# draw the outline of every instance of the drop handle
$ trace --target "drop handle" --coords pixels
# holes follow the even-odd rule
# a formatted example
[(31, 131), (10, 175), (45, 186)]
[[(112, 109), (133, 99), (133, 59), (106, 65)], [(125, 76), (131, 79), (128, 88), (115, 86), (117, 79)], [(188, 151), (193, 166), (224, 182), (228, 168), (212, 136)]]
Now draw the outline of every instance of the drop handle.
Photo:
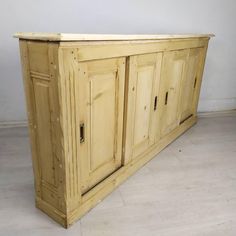
[(154, 103), (154, 112), (157, 108), (157, 96), (155, 96)]
[(84, 132), (84, 123), (81, 123), (80, 126), (80, 143), (83, 143), (85, 141)]
[(167, 105), (168, 101), (168, 92), (167, 90), (165, 97), (165, 105)]

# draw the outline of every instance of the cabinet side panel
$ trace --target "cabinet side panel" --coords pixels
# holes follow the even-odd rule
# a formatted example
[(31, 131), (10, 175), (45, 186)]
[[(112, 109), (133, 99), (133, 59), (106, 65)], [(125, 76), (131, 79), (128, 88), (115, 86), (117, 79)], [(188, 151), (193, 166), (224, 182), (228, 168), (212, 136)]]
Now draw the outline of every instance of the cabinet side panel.
[(31, 150), (32, 159), (34, 175), (35, 189), (36, 198), (37, 197), (41, 197), (41, 186), (40, 182), (39, 165), (37, 157), (37, 148), (36, 139), (35, 118), (35, 105), (33, 93), (33, 84), (30, 78), (29, 60), (28, 53), (27, 41), (25, 40), (20, 40), (19, 42), (21, 58), (22, 74), (23, 78), (25, 95), (26, 99), (27, 110), (28, 124), (30, 136)]
[(29, 125), (31, 132), (31, 139), (32, 155), (37, 193), (37, 198), (42, 200), (59, 210), (64, 211), (65, 203), (62, 186), (63, 182), (62, 163), (63, 158), (61, 140), (60, 141), (61, 131), (59, 119), (59, 110), (57, 86), (57, 44), (52, 44), (44, 42), (39, 42), (22, 41), (20, 42), (22, 61), (22, 65), (24, 77), (25, 90), (27, 101), (27, 106), (29, 121)]
[(50, 83), (37, 80), (33, 80), (35, 94), (36, 114), (37, 129), (38, 147), (38, 156), (41, 168), (40, 167), (41, 173), (41, 180), (45, 184), (54, 185), (52, 186), (56, 187), (55, 173), (54, 156), (52, 148), (51, 120), (51, 116), (50, 112), (52, 108), (50, 104)]

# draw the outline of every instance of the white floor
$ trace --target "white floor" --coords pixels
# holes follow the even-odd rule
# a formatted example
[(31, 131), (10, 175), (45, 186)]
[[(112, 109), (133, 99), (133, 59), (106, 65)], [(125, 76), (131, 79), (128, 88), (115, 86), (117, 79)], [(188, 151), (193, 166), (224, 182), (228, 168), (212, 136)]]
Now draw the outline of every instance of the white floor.
[(0, 129), (0, 236), (26, 236), (31, 235), (46, 236), (50, 235), (61, 236), (73, 235), (94, 236), (180, 236), (236, 236), (236, 114), (211, 118), (200, 118), (198, 124), (192, 128), (170, 145), (156, 157), (131, 177), (115, 191), (67, 231), (34, 207), (34, 199), (33, 178), (28, 139), (27, 128)]

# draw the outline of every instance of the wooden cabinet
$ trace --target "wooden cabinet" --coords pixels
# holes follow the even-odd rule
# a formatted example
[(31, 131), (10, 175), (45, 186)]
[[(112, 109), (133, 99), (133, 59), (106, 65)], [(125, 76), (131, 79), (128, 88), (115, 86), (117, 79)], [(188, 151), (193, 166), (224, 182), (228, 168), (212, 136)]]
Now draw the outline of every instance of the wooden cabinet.
[(198, 121), (196, 114), (205, 58), (209, 39), (212, 35), (91, 35), (18, 33), (16, 37), (20, 38), (21, 57), (30, 131), (32, 156), (35, 181), (36, 206), (64, 226), (67, 227), (77, 220), (126, 179), (176, 138)]

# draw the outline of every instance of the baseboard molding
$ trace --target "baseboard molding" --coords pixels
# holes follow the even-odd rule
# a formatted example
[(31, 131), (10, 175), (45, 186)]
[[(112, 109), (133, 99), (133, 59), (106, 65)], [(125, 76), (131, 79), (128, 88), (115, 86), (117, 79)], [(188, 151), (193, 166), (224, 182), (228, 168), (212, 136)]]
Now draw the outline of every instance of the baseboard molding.
[(197, 114), (199, 118), (208, 117), (213, 117), (228, 116), (235, 116), (236, 114), (236, 109), (232, 109), (234, 110), (217, 111), (205, 112), (198, 112), (198, 114)]
[(7, 128), (22, 127), (27, 127), (27, 121), (0, 121), (0, 128)]
[[(236, 115), (236, 109), (232, 109), (234, 110), (215, 111), (207, 112), (198, 112), (198, 117), (212, 117), (225, 116), (229, 116)], [(0, 129), (2, 128), (6, 128), (23, 127), (27, 127), (28, 124), (27, 121), (0, 121)]]
[(234, 98), (228, 98), (210, 99), (200, 99), (199, 102), (198, 110), (202, 112), (207, 112), (222, 111), (227, 110), (227, 111), (231, 110), (236, 109), (236, 97), (232, 97)]
[(68, 226), (67, 222), (66, 217), (63, 213), (59, 211), (54, 207), (49, 204), (41, 199), (37, 197), (36, 196), (36, 201), (35, 203), (37, 208), (41, 210), (56, 221), (57, 222), (62, 225), (66, 228), (68, 227)]

